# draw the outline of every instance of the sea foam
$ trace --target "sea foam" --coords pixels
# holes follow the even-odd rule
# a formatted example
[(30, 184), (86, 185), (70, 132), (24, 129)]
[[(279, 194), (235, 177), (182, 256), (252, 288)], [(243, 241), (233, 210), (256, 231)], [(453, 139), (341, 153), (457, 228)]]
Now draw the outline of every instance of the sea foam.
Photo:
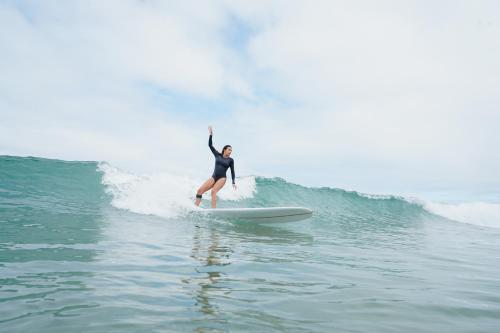
[[(112, 195), (112, 205), (118, 208), (142, 214), (151, 214), (168, 218), (178, 217), (200, 208), (194, 205), (196, 191), (205, 180), (201, 179), (193, 179), (186, 176), (182, 176), (166, 173), (157, 173), (138, 175), (122, 170), (105, 162), (100, 162), (98, 168), (103, 174), (102, 181), (106, 188), (106, 192)], [(218, 198), (224, 200), (237, 201), (252, 197), (256, 191), (255, 176), (237, 178), (237, 190), (233, 189), (229, 178), (226, 184), (217, 194)], [(210, 200), (210, 190), (204, 194), (204, 199)], [(205, 201), (202, 205), (209, 206), (209, 202)]]
[(424, 208), (430, 212), (447, 218), (455, 221), (482, 226), (500, 228), (500, 204), (483, 202), (469, 202), (454, 204), (449, 203), (427, 202), (423, 202), (422, 204)]
[(360, 196), (375, 200), (400, 199), (412, 204), (417, 204), (430, 213), (438, 215), (454, 221), (469, 224), (496, 228), (500, 228), (500, 204), (496, 203), (482, 202), (445, 203), (424, 200), (414, 197), (397, 196), (391, 195), (375, 194), (367, 194), (353, 191)]

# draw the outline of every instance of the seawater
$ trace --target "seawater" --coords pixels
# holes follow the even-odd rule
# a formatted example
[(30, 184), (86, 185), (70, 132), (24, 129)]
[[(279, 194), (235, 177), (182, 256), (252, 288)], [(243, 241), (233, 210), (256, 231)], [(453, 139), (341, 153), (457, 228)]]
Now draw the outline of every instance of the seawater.
[(105, 163), (63, 161), (29, 157), (0, 156), (0, 332), (496, 332), (500, 331), (500, 223), (498, 205), (482, 203), (455, 205), (424, 202), (395, 196), (373, 196), (331, 188), (311, 188), (287, 182), (279, 178), (246, 177), (238, 179), (239, 189), (235, 193), (227, 186), (220, 194), (219, 207), (305, 206), (315, 210), (312, 219), (296, 223), (257, 225), (235, 221), (212, 220), (193, 214), (193, 194), (199, 182), (188, 178), (165, 174), (134, 175)]

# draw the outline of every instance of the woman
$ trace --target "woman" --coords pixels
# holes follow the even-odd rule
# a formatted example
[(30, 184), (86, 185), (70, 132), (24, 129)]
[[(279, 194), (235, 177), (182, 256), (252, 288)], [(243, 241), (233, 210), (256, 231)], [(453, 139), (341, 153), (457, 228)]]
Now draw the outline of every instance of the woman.
[(230, 156), (232, 152), (232, 147), (229, 145), (225, 145), (221, 154), (212, 146), (212, 137), (213, 131), (211, 126), (208, 127), (209, 133), (209, 139), (208, 144), (215, 157), (215, 166), (213, 174), (205, 183), (201, 185), (196, 194), (196, 199), (195, 203), (198, 207), (201, 202), (202, 194), (211, 189), (211, 199), (212, 197), (211, 206), (212, 208), (216, 208), (216, 193), (225, 185), (226, 179), (226, 173), (228, 168), (231, 168), (231, 174), (233, 187), (236, 191), (234, 165), (234, 160)]

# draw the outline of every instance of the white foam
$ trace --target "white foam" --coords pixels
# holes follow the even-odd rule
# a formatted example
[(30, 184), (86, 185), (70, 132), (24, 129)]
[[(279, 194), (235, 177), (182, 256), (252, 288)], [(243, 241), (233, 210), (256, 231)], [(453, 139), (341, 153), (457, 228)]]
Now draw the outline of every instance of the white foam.
[(404, 198), (395, 196), (394, 195), (380, 194), (371, 194), (355, 191), (348, 191), (351, 192), (356, 193), (358, 196), (370, 199), (381, 200), (401, 199), (405, 199)]
[(460, 222), (482, 226), (500, 228), (500, 204), (483, 202), (473, 202), (453, 204), (449, 203), (424, 202), (423, 207), (427, 210), (435, 214)]
[[(199, 208), (194, 205), (194, 199), (196, 191), (204, 180), (196, 180), (185, 176), (181, 176), (165, 173), (160, 173), (136, 175), (120, 169), (102, 161), (98, 166), (103, 175), (102, 183), (106, 186), (106, 191), (112, 195), (112, 205), (121, 209), (126, 209), (136, 213), (149, 214), (170, 218), (182, 216)], [(229, 181), (217, 195), (221, 200), (241, 200), (247, 198), (251, 198), (256, 191), (255, 177), (243, 177), (237, 179), (238, 190), (234, 191)], [(204, 197), (209, 198), (211, 192), (207, 192)]]
[(238, 178), (237, 185), (237, 190), (233, 189), (229, 178), (225, 185), (217, 194), (221, 199), (231, 201), (237, 201), (253, 197), (254, 193), (256, 193), (256, 182), (254, 176), (250, 176), (246, 177)]
[(426, 210), (434, 214), (442, 216), (453, 221), (487, 227), (500, 228), (500, 204), (496, 203), (480, 202), (448, 203), (426, 201), (413, 196), (401, 196), (374, 194), (376, 195), (356, 192), (359, 195), (371, 199), (383, 200), (388, 199), (401, 199), (407, 201), (408, 203), (422, 206)]
[(384, 200), (385, 199), (399, 199), (404, 200), (409, 203), (419, 205), (429, 212), (446, 218), (458, 222), (476, 225), (496, 228), (500, 228), (500, 204), (496, 203), (480, 202), (446, 203), (423, 200), (414, 196), (413, 196), (375, 195), (356, 192), (360, 196), (372, 199)]

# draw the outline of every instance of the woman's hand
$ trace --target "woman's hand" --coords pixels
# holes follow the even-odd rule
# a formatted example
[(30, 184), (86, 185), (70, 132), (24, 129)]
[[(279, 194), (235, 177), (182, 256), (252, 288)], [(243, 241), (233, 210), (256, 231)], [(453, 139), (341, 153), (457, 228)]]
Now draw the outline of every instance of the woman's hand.
[(213, 133), (213, 131), (212, 126), (208, 126), (209, 135), (212, 135)]

